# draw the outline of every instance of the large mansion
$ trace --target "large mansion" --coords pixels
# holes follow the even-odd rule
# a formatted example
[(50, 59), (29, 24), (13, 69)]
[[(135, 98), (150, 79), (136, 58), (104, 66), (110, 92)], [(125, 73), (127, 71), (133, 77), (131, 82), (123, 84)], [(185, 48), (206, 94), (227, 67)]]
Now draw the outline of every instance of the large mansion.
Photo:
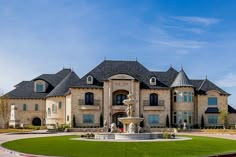
[(6, 94), (10, 97), (11, 113), (10, 125), (16, 126), (25, 125), (65, 124), (72, 125), (73, 122), (76, 127), (95, 127), (100, 126), (101, 120), (105, 120), (109, 123), (115, 123), (119, 127), (123, 127), (116, 118), (126, 116), (126, 106), (122, 103), (129, 93), (132, 93), (136, 101), (135, 108), (135, 116), (140, 117), (144, 117), (144, 122), (152, 127), (166, 126), (167, 120), (173, 126), (177, 126), (182, 125), (185, 121), (189, 126), (200, 125), (203, 118), (206, 126), (221, 125), (220, 112), (227, 111), (229, 116), (229, 124), (236, 124), (236, 110), (228, 105), (228, 96), (231, 95), (207, 79), (189, 79), (183, 69), (177, 71), (171, 67), (166, 71), (150, 71), (137, 61), (115, 61), (105, 60), (82, 78), (79, 78), (75, 72), (70, 69), (64, 69), (54, 74), (43, 74), (29, 81), (23, 81), (16, 85), (14, 90)]

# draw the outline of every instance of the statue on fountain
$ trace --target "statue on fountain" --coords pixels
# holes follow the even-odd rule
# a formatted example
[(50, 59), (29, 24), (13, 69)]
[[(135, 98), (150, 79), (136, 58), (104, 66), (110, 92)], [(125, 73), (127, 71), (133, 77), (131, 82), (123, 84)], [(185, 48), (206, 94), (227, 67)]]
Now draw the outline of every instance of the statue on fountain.
[(127, 104), (127, 110), (126, 108), (127, 116), (130, 117), (134, 117), (134, 112), (135, 114), (134, 106), (133, 108), (134, 102), (133, 95), (131, 94), (129, 94), (128, 97), (129, 98), (123, 101), (126, 106)]

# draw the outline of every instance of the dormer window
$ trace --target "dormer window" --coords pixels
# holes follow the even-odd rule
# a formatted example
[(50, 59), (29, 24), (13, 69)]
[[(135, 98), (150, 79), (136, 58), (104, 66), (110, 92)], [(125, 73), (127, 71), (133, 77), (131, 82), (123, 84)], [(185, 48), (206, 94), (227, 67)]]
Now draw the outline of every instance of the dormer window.
[(45, 81), (41, 80), (37, 80), (36, 82), (35, 80), (35, 86), (34, 84), (35, 92), (41, 93), (39, 92), (45, 92), (46, 88), (46, 84), (47, 85)]
[(150, 85), (156, 85), (156, 77), (151, 77), (150, 80)]
[(93, 78), (90, 74), (87, 78), (87, 84), (93, 84)]

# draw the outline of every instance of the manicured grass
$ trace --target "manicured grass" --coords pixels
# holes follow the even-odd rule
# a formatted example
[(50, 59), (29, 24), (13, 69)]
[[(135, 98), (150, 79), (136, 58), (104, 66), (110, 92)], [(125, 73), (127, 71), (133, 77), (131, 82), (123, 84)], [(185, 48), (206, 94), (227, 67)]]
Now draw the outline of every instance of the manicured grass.
[(14, 150), (26, 153), (46, 155), (62, 156), (67, 157), (183, 157), (206, 156), (232, 152), (236, 152), (236, 141), (215, 138), (201, 137), (193, 137), (192, 136), (193, 140), (186, 141), (166, 142), (151, 142), (127, 143), (105, 142), (79, 141), (74, 140), (70, 140), (70, 138), (75, 138), (79, 136), (61, 136), (59, 137), (47, 137), (39, 138), (25, 139), (8, 142), (3, 144), (4, 147)]
[(34, 130), (26, 129), (0, 129), (0, 133), (11, 133), (15, 132), (13, 133), (18, 132), (30, 132)]

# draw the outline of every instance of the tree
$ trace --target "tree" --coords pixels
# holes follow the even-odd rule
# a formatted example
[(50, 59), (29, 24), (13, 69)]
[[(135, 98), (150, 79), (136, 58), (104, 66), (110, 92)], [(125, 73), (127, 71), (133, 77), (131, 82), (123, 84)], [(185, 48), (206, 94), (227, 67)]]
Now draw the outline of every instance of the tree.
[(204, 118), (202, 114), (201, 121), (201, 129), (203, 129), (205, 127)]
[(1, 120), (3, 124), (2, 125), (3, 129), (4, 128), (8, 127), (10, 115), (9, 117), (10, 114), (9, 111), (10, 113), (9, 104), (9, 98), (5, 95), (1, 94), (0, 99), (0, 122)]
[(100, 127), (103, 127), (104, 122), (102, 112), (100, 115)]
[(167, 113), (166, 120), (166, 127), (169, 128), (170, 127), (169, 118), (168, 114)]
[(223, 125), (224, 130), (226, 127), (227, 129), (228, 123), (228, 111), (224, 109), (220, 110), (220, 116), (219, 114), (220, 121)]

